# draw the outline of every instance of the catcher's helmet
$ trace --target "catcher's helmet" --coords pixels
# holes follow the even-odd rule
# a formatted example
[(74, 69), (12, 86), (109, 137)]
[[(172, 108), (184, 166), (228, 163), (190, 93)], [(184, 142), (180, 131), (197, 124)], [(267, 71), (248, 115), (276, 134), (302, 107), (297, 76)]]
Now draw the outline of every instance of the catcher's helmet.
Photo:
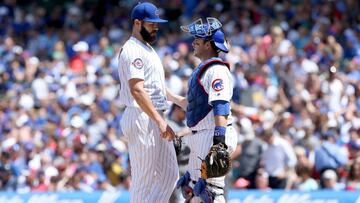
[(229, 51), (227, 43), (225, 39), (225, 36), (223, 32), (220, 28), (222, 27), (222, 24), (216, 18), (210, 17), (206, 17), (207, 23), (204, 24), (201, 18), (193, 22), (186, 26), (181, 26), (182, 30), (189, 33), (193, 36), (199, 38), (208, 39), (213, 40), (216, 47), (220, 50), (226, 53)]

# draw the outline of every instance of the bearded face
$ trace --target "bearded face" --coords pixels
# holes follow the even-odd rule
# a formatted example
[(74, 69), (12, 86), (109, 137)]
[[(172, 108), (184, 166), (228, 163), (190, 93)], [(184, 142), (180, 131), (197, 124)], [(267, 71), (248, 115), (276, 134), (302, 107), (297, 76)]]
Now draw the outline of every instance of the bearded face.
[[(157, 39), (157, 33), (158, 29), (157, 27), (157, 23), (146, 23), (149, 25), (145, 27), (144, 23), (142, 23), (140, 33), (144, 41), (145, 41), (150, 44), (153, 44)], [(147, 27), (149, 28), (146, 28)]]

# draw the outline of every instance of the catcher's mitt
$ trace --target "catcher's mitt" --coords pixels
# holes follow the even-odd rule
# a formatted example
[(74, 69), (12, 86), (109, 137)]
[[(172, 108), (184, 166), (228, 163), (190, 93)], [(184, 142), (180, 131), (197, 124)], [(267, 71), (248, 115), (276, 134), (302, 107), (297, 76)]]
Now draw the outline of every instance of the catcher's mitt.
[(204, 160), (202, 160), (201, 167), (201, 177), (204, 179), (219, 177), (226, 175), (229, 171), (231, 167), (230, 155), (225, 144), (221, 143), (215, 145), (213, 145)]

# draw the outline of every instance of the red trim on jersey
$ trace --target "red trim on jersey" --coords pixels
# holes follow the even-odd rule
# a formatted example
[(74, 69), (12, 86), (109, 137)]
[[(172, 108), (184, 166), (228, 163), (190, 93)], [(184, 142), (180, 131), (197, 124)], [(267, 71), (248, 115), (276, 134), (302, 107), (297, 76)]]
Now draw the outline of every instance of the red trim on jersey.
[(216, 60), (212, 60), (204, 64), (199, 72), (198, 76), (197, 77), (197, 81), (202, 88), (204, 92), (208, 95), (208, 94), (205, 90), (204, 86), (201, 83), (201, 77), (210, 66), (215, 64), (219, 64), (224, 65), (230, 70), (230, 66), (229, 63), (225, 62), (224, 61), (215, 59)]
[[(230, 71), (230, 67), (229, 63), (225, 62), (221, 60), (215, 59), (216, 60), (211, 60), (203, 65), (202, 66), (201, 70), (199, 70), (199, 74), (197, 76), (197, 80), (198, 84), (202, 87), (202, 89), (207, 96), (208, 96), (208, 94), (205, 90), (204, 86), (201, 83), (200, 79), (202, 75), (207, 69), (209, 67), (212, 65), (216, 64), (225, 65)], [(200, 121), (204, 119), (212, 109), (209, 109), (211, 110), (204, 115), (206, 116), (202, 118), (192, 126), (188, 126), (190, 127), (193, 127), (197, 125)]]

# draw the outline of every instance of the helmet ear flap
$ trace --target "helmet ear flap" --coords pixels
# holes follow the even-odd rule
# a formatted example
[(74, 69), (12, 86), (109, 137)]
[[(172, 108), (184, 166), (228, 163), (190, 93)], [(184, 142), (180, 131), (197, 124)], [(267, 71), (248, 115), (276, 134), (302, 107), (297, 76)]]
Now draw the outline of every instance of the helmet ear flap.
[(218, 53), (222, 51), (215, 45), (215, 44), (214, 40), (210, 40), (210, 42), (209, 40), (211, 48), (217, 52)]

